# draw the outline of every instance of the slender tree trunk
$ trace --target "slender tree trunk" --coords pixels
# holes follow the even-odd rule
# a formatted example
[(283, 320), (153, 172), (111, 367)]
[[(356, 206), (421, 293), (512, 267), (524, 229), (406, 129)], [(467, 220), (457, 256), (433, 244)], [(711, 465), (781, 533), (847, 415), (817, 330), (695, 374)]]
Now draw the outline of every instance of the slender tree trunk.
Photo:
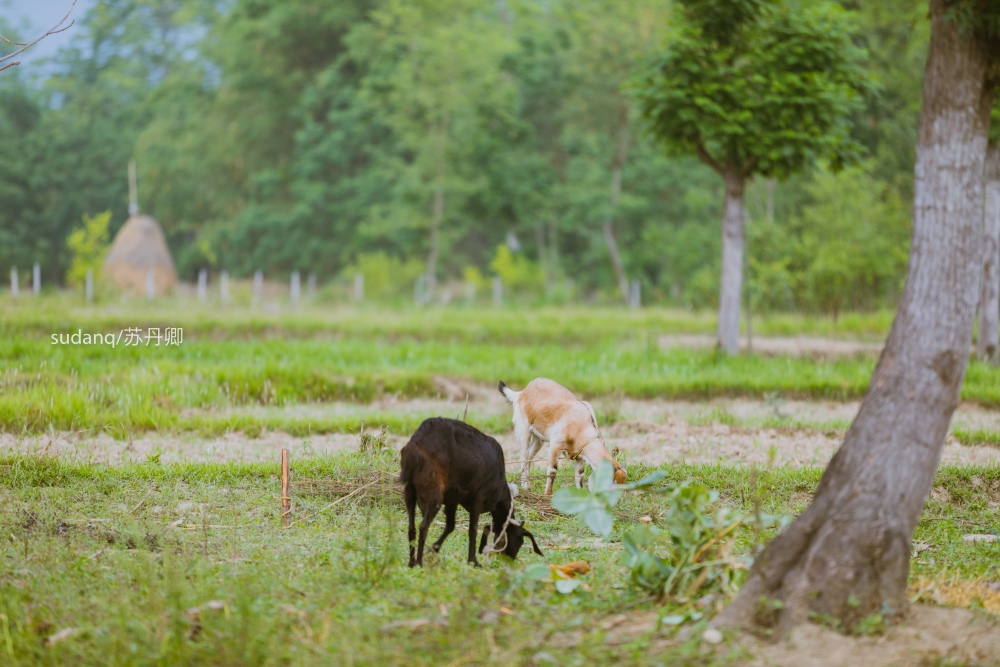
[(444, 181), (446, 169), (446, 159), (448, 124), (447, 120), (442, 123), (442, 129), (440, 134), (435, 177), (435, 184), (430, 225), (430, 249), (427, 262), (426, 277), (427, 299), (432, 300), (436, 290), (437, 265), (440, 248), (440, 229), (443, 216), (445, 196), (444, 187)]
[(549, 233), (549, 246), (551, 259), (550, 264), (553, 280), (557, 281), (561, 275), (558, 242), (558, 233), (557, 224), (554, 220), (549, 223), (548, 229)]
[(987, 150), (984, 180), (985, 195), (984, 200), (984, 221), (983, 266), (979, 312), (979, 323), (977, 349), (979, 359), (986, 361), (997, 361), (999, 356), (998, 325), (1000, 318), (1000, 143), (993, 143)]
[(609, 212), (608, 217), (603, 226), (603, 233), (614, 268), (623, 299), (628, 305), (629, 301), (629, 283), (624, 269), (619, 250), (613, 231), (613, 222), (616, 214), (621, 192), (621, 182), (623, 165), (627, 156), (629, 141), (629, 130), (628, 123), (629, 109), (624, 104), (619, 110), (619, 138), (615, 156), (612, 166), (611, 190)]
[(905, 611), (911, 539), (935, 472), (966, 368), (975, 312), (981, 263), (983, 166), (993, 89), (987, 82), (989, 52), (981, 42), (944, 19), (945, 0), (931, 0), (932, 35), (925, 76), (915, 172), (914, 228), (906, 287), (888, 339), (857, 416), (823, 476), (810, 507), (764, 549), (742, 591), (715, 622), (721, 625), (754, 623), (776, 627), (778, 637), (813, 613), (840, 621), (851, 629), (864, 617), (880, 612), (892, 617)]
[(743, 176), (729, 172), (724, 174), (725, 186), (725, 209), (722, 227), (722, 266), (717, 337), (717, 343), (727, 354), (737, 354), (739, 346), (741, 289), (742, 285), (742, 269), (744, 249), (744, 192), (745, 180)]
[(539, 267), (541, 272), (543, 281), (545, 284), (547, 294), (551, 294), (551, 286), (550, 277), (548, 269), (548, 253), (545, 239), (546, 235), (545, 222), (538, 221), (536, 224), (536, 241)]
[(775, 197), (776, 179), (770, 178), (765, 180), (766, 200), (766, 209), (765, 213), (767, 224), (774, 224), (775, 206)]

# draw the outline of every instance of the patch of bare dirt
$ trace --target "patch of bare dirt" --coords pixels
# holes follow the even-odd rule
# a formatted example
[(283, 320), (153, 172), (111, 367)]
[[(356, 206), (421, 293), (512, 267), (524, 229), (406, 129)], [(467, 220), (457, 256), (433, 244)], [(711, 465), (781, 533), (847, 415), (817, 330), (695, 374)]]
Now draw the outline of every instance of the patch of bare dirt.
[[(625, 461), (660, 464), (668, 462), (762, 464), (770, 460), (779, 465), (825, 466), (842, 441), (844, 429), (857, 413), (859, 403), (722, 399), (703, 402), (640, 400), (605, 397), (593, 402), (608, 445), (619, 448)], [(356, 434), (318, 434), (302, 437), (264, 430), (257, 438), (235, 432), (207, 439), (188, 433), (144, 433), (128, 441), (117, 441), (102, 433), (60, 433), (28, 437), (0, 432), (0, 451), (47, 453), (75, 459), (110, 464), (159, 456), (161, 461), (273, 460), (285, 447), (296, 457), (351, 451), (359, 447)], [(469, 423), (510, 419), (510, 408), (492, 386), (441, 379), (442, 397), (409, 400), (388, 396), (366, 405), (339, 403), (266, 406), (232, 409), (234, 413), (299, 420), (344, 415), (363, 415), (386, 411), (420, 418), (436, 416), (462, 417), (467, 393), (469, 397)], [(943, 454), (943, 462), (956, 465), (1000, 463), (1000, 449), (991, 447), (965, 447), (950, 437)], [(953, 419), (953, 428), (1000, 429), (1000, 414), (976, 406), (962, 405)], [(507, 460), (518, 461), (521, 455), (510, 429), (494, 434), (505, 449)], [(400, 449), (410, 434), (390, 433), (389, 445)], [(369, 429), (378, 426), (369, 418)]]
[[(752, 343), (752, 353), (768, 356), (805, 356), (830, 359), (859, 356), (877, 356), (882, 350), (883, 342), (868, 342), (805, 336), (789, 337), (755, 337)], [(660, 349), (666, 349), (680, 347), (692, 349), (714, 348), (717, 343), (715, 337), (710, 335), (684, 334), (678, 335), (672, 334), (659, 337)], [(747, 338), (743, 337), (740, 340), (740, 351), (751, 351)]]
[[(716, 650), (721, 654), (730, 653), (737, 645), (751, 656), (745, 664), (757, 667), (925, 667), (946, 659), (951, 664), (976, 665), (1000, 665), (1000, 617), (959, 608), (939, 607), (921, 604), (912, 606), (904, 623), (891, 628), (884, 635), (868, 637), (843, 635), (820, 625), (805, 624), (796, 628), (787, 640), (771, 643), (746, 634), (726, 637)], [(607, 644), (623, 644), (644, 636), (652, 638), (650, 653), (652, 655), (684, 640), (685, 630), (673, 638), (669, 629), (656, 634), (657, 611), (643, 611), (609, 617), (597, 623), (605, 631)], [(579, 633), (567, 633), (551, 638), (555, 646), (572, 646), (582, 638)]]
[[(664, 463), (711, 463), (764, 464), (771, 462), (777, 465), (824, 467), (842, 442), (843, 434), (839, 431), (818, 431), (807, 429), (750, 428), (723, 424), (692, 425), (680, 418), (670, 418), (664, 423), (624, 421), (603, 429), (607, 442), (621, 450), (626, 460), (656, 465)], [(1000, 449), (982, 446), (965, 446), (950, 437), (943, 451), (942, 463), (955, 465), (1000, 464)]]
[[(127, 441), (116, 440), (105, 434), (79, 436), (73, 433), (24, 437), (0, 432), (0, 452), (9, 451), (59, 456), (67, 459), (102, 464), (118, 464), (131, 461), (140, 462), (156, 456), (163, 463), (186, 461), (277, 461), (283, 448), (288, 448), (293, 459), (355, 450), (359, 447), (357, 434), (332, 434), (314, 435), (304, 438), (278, 432), (263, 431), (258, 437), (252, 438), (240, 432), (231, 433), (211, 438), (198, 437), (190, 434), (160, 433), (143, 434)], [(402, 447), (406, 439), (400, 436), (389, 436), (388, 443), (397, 449)]]
[(940, 660), (948, 660), (949, 664), (1000, 665), (1000, 622), (996, 617), (963, 609), (915, 605), (904, 624), (893, 628), (881, 637), (861, 637), (845, 636), (817, 625), (807, 624), (796, 628), (788, 640), (773, 645), (746, 638), (739, 640), (756, 658), (750, 665), (762, 667), (823, 667), (846, 665), (863, 665), (867, 667), (919, 667), (936, 664)]

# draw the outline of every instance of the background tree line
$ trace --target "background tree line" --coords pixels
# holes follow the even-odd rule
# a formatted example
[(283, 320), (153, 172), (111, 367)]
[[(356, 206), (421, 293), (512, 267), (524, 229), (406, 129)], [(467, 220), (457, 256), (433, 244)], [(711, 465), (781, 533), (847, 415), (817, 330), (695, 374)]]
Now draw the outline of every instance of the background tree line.
[[(637, 102), (638, 79), (678, 22), (677, 9), (655, 0), (348, 0), (328, 5), (303, 0), (101, 0), (77, 19), (73, 41), (41, 73), (11, 70), (0, 81), (0, 141), (5, 148), (0, 177), (0, 268), (41, 263), (49, 281), (64, 282), (73, 257), (66, 240), (90, 216), (110, 209), (112, 234), (126, 220), (126, 163), (134, 155), (140, 166), (140, 205), (161, 222), (183, 278), (191, 281), (201, 267), (225, 268), (234, 275), (312, 270), (327, 280), (361, 271), (386, 294), (411, 292), (419, 275), (436, 282), (501, 275), (516, 287), (554, 299), (583, 295), (616, 300), (631, 280), (641, 281), (645, 300), (708, 308), (718, 303), (723, 182), (695, 157), (667, 157)], [(916, 0), (889, 0), (878, 3), (841, 2), (850, 39), (860, 50), (871, 83), (851, 119), (849, 136), (860, 147), (858, 162), (836, 174), (821, 160), (779, 182), (761, 175), (747, 183), (747, 291), (755, 308), (831, 312), (893, 306), (902, 288), (910, 233), (914, 146), (929, 25), (926, 6)]]

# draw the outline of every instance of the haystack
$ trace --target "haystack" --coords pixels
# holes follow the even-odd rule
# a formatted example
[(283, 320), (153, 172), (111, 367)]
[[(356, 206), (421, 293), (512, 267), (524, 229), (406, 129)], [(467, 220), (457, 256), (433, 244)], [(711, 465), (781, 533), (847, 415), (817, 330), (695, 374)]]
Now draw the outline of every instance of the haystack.
[(152, 217), (139, 214), (135, 178), (134, 162), (130, 166), (130, 217), (117, 234), (104, 263), (103, 272), (116, 285), (127, 294), (147, 295), (147, 275), (151, 272), (153, 276), (154, 296), (163, 296), (172, 290), (177, 279), (174, 263), (160, 226)]

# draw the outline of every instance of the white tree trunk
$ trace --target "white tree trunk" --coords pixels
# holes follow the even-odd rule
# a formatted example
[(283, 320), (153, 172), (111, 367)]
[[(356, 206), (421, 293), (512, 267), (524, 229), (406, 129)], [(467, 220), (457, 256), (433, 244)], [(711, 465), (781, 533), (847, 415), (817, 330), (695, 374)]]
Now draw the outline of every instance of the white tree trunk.
[(445, 198), (444, 183), (446, 172), (447, 148), (450, 122), (446, 118), (441, 124), (437, 139), (437, 149), (432, 210), (430, 224), (430, 248), (427, 261), (425, 282), (426, 292), (422, 297), (427, 304), (433, 301), (436, 289), (437, 266), (440, 249), (440, 228), (443, 220)]
[(440, 246), (440, 230), (444, 207), (444, 189), (439, 185), (434, 192), (430, 231), (430, 249), (427, 262), (426, 277), (426, 293), (424, 297), (427, 302), (433, 301), (436, 288), (437, 265)]
[(984, 225), (983, 262), (977, 352), (980, 360), (995, 361), (999, 359), (998, 321), (1000, 321), (1000, 142), (989, 145), (987, 153), (984, 180), (985, 193), (984, 202)]
[[(780, 635), (812, 614), (838, 620), (849, 630), (865, 617), (878, 612), (892, 617), (905, 611), (911, 540), (936, 469), (967, 366), (982, 266), (982, 186), (990, 108), (994, 92), (987, 79), (990, 54), (987, 45), (945, 19), (945, 0), (931, 0), (932, 37), (925, 74), (915, 173), (914, 225), (907, 282), (889, 337), (857, 416), (825, 472), (810, 507), (764, 549), (745, 586), (716, 622), (773, 625)], [(761, 605), (762, 598), (782, 604)]]
[(619, 136), (616, 151), (612, 165), (611, 191), (609, 203), (609, 213), (602, 229), (622, 296), (623, 300), (628, 304), (630, 295), (629, 283), (613, 231), (613, 223), (617, 210), (620, 198), (623, 166), (627, 156), (629, 143), (629, 110), (627, 106), (622, 106), (619, 110)]
[(737, 354), (739, 347), (740, 319), (740, 308), (742, 284), (742, 269), (744, 249), (744, 177), (734, 174), (725, 174), (725, 210), (722, 225), (722, 266), (717, 337), (717, 343), (727, 354)]

